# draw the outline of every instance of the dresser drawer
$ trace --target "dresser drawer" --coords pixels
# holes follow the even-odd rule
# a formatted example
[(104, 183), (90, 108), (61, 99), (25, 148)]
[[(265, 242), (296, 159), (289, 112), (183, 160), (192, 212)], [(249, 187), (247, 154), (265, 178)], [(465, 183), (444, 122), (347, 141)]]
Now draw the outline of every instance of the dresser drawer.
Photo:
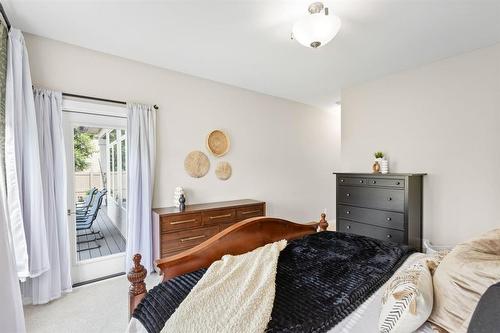
[(201, 228), (190, 230), (180, 231), (175, 233), (171, 233), (165, 234), (161, 236), (161, 250), (162, 254), (177, 250), (183, 249), (187, 249), (195, 246), (199, 244), (208, 239), (219, 232), (219, 226), (213, 226), (211, 227)]
[(264, 209), (264, 205), (260, 204), (258, 205), (248, 206), (236, 209), (236, 220), (239, 221), (245, 220), (245, 219), (253, 217), (264, 216), (265, 214)]
[(197, 213), (195, 214), (186, 214), (170, 216), (165, 216), (161, 217), (160, 224), (161, 233), (173, 232), (174, 231), (190, 229), (194, 227), (200, 227), (202, 224), (202, 219), (201, 214)]
[(337, 208), (338, 213), (338, 217), (342, 219), (346, 219), (387, 228), (397, 229), (400, 230), (404, 230), (404, 214), (400, 213), (373, 209), (363, 208), (352, 206), (338, 205)]
[(376, 177), (372, 178), (368, 178), (366, 183), (370, 186), (378, 186), (389, 187), (400, 188), (404, 188), (405, 184), (405, 180), (403, 179), (397, 179), (381, 178)]
[(392, 189), (386, 189), (371, 187), (338, 186), (338, 197), (337, 199), (338, 203), (360, 206), (362, 207), (379, 209), (404, 212), (404, 190)]
[(337, 176), (337, 181), (338, 185), (367, 185), (367, 178), (361, 177), (343, 177), (339, 176), (338, 178)]
[(397, 230), (379, 227), (371, 225), (344, 220), (339, 220), (338, 225), (339, 232), (342, 232), (355, 234), (374, 238), (382, 240), (386, 240), (398, 243), (405, 243), (404, 232)]
[(234, 209), (221, 209), (219, 210), (213, 210), (207, 211), (202, 213), (202, 218), (204, 226), (205, 225), (212, 225), (221, 223), (234, 222), (236, 215), (236, 210)]

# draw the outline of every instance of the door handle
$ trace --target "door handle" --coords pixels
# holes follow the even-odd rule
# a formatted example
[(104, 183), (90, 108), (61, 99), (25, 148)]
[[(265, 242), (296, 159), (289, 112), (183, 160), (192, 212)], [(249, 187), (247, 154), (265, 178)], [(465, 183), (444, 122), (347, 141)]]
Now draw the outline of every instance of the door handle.
[(75, 211), (71, 211), (70, 209), (67, 209), (67, 216), (75, 215), (77, 213)]

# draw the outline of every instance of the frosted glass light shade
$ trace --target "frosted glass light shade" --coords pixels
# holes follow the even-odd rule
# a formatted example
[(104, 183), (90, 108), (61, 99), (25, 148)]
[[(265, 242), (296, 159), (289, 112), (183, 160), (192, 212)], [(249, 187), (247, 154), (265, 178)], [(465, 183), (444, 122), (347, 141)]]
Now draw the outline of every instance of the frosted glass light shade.
[(341, 20), (336, 15), (326, 15), (320, 12), (308, 15), (304, 17), (295, 23), (292, 30), (293, 38), (301, 44), (307, 47), (313, 48), (317, 48), (325, 45), (333, 39), (341, 28)]

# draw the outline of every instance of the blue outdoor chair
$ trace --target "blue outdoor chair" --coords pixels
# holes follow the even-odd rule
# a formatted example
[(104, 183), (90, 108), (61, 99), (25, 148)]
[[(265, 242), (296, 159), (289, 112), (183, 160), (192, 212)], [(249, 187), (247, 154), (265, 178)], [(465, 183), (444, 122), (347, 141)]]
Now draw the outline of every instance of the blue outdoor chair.
[(76, 204), (76, 214), (79, 215), (86, 215), (88, 212), (93, 202), (94, 197), (97, 192), (97, 188), (93, 187), (89, 192), (89, 193), (83, 202), (79, 203)]
[[(100, 230), (95, 231), (93, 227), (95, 221), (97, 217), (103, 201), (103, 199), (108, 190), (104, 189), (100, 191), (95, 195), (94, 204), (89, 210), (89, 212), (83, 216), (77, 216), (76, 221), (76, 228), (77, 232), (83, 230), (90, 231), (85, 233), (76, 235), (77, 237), (88, 236), (94, 236), (94, 239), (78, 240), (77, 243), (78, 244), (93, 242), (104, 238), (104, 236)], [(86, 250), (96, 249), (102, 247), (98, 243), (95, 247), (83, 249), (79, 249), (78, 252)]]

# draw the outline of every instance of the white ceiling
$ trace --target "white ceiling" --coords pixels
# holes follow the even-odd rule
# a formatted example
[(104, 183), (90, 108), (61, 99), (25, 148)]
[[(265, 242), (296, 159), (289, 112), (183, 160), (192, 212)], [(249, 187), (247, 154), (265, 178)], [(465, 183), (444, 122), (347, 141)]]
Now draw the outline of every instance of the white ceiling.
[(336, 38), (329, 44), (319, 49), (308, 49), (289, 39), (291, 28), (295, 20), (306, 13), (310, 0), (289, 1), (269, 0), (252, 1), (190, 0), (166, 1), (73, 1), (18, 1), (2, 1), (12, 24), (24, 31), (88, 48), (228, 84), (325, 108), (333, 107), (340, 98), (340, 88), (467, 51), (500, 42), (500, 0), (373, 0), (325, 1), (326, 5), (342, 19), (342, 27)]

